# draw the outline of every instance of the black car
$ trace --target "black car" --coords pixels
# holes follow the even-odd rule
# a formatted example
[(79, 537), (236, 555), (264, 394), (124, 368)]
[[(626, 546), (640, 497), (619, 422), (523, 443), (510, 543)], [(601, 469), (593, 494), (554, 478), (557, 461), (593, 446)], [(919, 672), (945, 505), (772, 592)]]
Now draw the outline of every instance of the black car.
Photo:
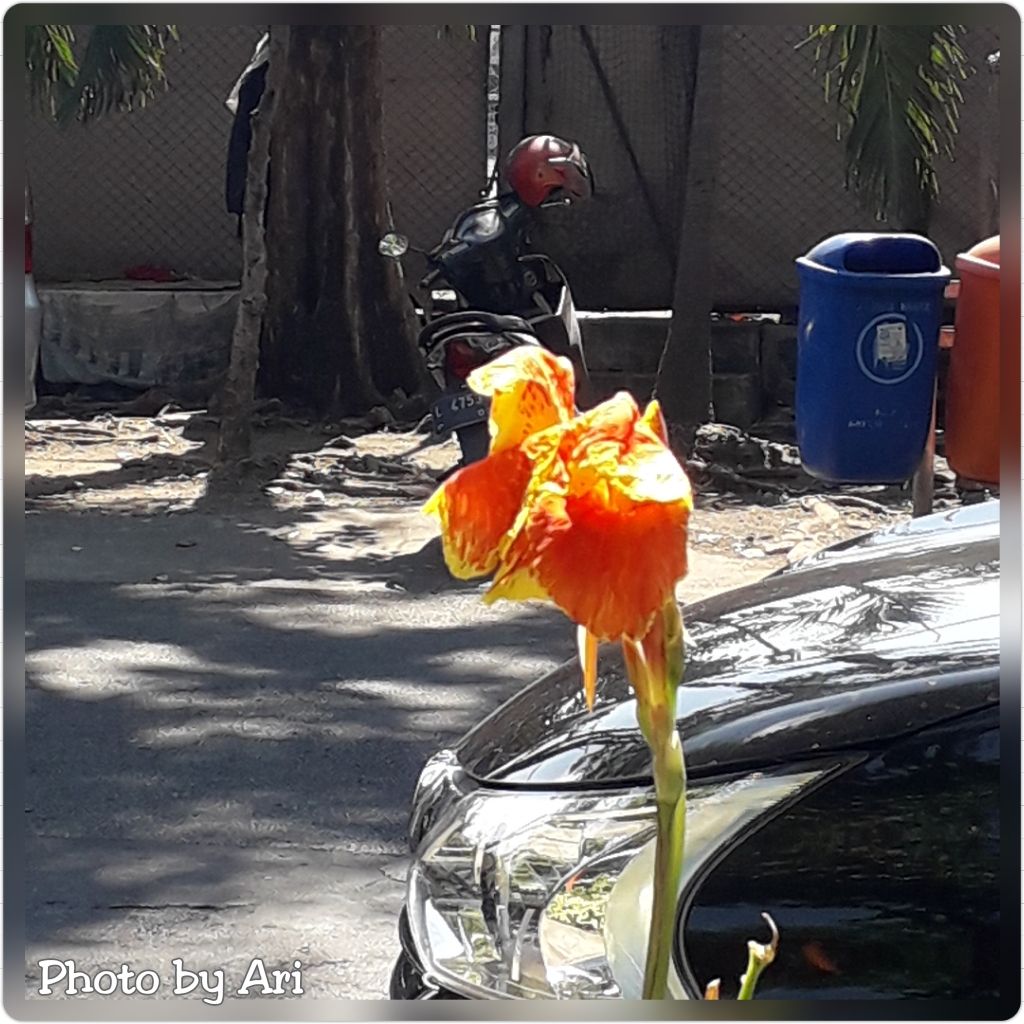
[[(1013, 945), (1000, 922), (999, 502), (988, 502), (839, 545), (743, 589), (714, 597), (685, 609), (689, 653), (677, 713), (689, 771), (686, 866), (680, 896), (672, 991), (679, 998), (699, 998), (708, 980), (722, 978), (722, 998), (734, 998), (750, 937), (768, 941), (760, 912), (770, 912), (782, 933), (778, 957), (760, 980), (758, 999), (997, 999)], [(565, 664), (520, 693), (424, 768), (414, 799), (409, 836), (413, 857), (400, 929), (403, 950), (392, 976), (391, 998), (638, 998), (647, 930), (654, 824), (648, 750), (635, 723), (634, 705), (620, 662), (610, 646), (601, 666), (595, 710), (586, 712), (577, 664)]]

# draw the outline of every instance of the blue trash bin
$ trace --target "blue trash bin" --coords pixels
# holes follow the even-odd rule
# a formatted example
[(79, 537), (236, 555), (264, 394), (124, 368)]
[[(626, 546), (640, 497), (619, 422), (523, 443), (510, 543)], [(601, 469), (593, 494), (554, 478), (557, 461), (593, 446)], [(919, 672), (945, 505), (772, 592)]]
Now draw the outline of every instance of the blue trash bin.
[(930, 425), (944, 288), (951, 275), (934, 244), (922, 236), (891, 233), (845, 233), (826, 239), (797, 261), (800, 289), (795, 420), (798, 446), (805, 470), (817, 478), (836, 483), (901, 483), (913, 476), (922, 458)]

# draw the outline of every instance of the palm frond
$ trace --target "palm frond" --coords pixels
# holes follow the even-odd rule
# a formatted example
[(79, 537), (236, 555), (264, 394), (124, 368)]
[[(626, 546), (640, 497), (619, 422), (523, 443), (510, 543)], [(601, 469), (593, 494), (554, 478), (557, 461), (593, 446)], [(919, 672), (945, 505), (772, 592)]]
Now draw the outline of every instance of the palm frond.
[(73, 50), (75, 39), (71, 26), (55, 25), (27, 26), (25, 41), (25, 58), (27, 82), (30, 101), (41, 111), (51, 118), (56, 117), (57, 108), (64, 99), (71, 87), (79, 68)]
[(70, 26), (37, 26), (29, 29), (26, 41), (26, 69), (30, 91), (44, 110), (61, 123), (77, 120), (86, 121), (112, 110), (129, 110), (146, 105), (160, 87), (166, 87), (165, 59), (169, 42), (178, 38), (176, 26), (144, 25), (97, 25), (92, 27), (80, 59), (76, 60), (74, 49), (75, 38)]
[(445, 24), (439, 27), (436, 37), (440, 40), (447, 40), (462, 37), (467, 38), (473, 42), (477, 42), (477, 36), (476, 25), (472, 24), (457, 26), (449, 24)]
[(963, 98), (958, 84), (972, 72), (959, 42), (964, 27), (939, 25), (816, 25), (802, 45), (815, 42), (815, 65), (823, 68), (826, 101), (837, 107), (839, 136), (846, 136), (846, 183), (872, 201), (879, 217), (913, 222), (939, 192), (934, 163), (939, 154), (953, 155)]

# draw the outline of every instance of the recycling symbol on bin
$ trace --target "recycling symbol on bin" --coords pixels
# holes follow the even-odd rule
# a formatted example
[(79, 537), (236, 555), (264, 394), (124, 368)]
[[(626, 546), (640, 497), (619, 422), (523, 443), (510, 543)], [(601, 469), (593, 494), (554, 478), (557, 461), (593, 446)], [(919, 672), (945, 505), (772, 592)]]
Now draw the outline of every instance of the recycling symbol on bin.
[(861, 331), (856, 344), (856, 356), (861, 371), (871, 380), (879, 384), (888, 385), (898, 384), (906, 380), (915, 372), (923, 357), (923, 342), (920, 329), (904, 315), (899, 313), (886, 313), (872, 319)]

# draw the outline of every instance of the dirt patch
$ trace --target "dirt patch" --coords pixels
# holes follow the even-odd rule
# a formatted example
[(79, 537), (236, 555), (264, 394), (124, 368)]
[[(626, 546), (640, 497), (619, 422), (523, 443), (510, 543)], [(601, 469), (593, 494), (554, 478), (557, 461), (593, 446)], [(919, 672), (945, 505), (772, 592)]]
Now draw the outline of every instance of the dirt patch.
[[(425, 550), (437, 533), (418, 510), (441, 476), (457, 464), (459, 448), (453, 440), (431, 445), (417, 429), (378, 429), (359, 433), (354, 424), (325, 426), (270, 416), (254, 430), (255, 485), (220, 500), (219, 509), (267, 526), (279, 540), (340, 563), (367, 558), (396, 559)], [(206, 414), (175, 413), (152, 417), (102, 415), (89, 419), (32, 419), (26, 423), (26, 502), (28, 511), (57, 510), (136, 516), (183, 514), (206, 508), (217, 422)], [(745, 494), (723, 488), (719, 479), (701, 481), (696, 474), (696, 508), (692, 519), (690, 573), (680, 586), (680, 596), (686, 600), (746, 583), (823, 547), (908, 517), (909, 501), (882, 503), (843, 495), (787, 494), (751, 486)]]

